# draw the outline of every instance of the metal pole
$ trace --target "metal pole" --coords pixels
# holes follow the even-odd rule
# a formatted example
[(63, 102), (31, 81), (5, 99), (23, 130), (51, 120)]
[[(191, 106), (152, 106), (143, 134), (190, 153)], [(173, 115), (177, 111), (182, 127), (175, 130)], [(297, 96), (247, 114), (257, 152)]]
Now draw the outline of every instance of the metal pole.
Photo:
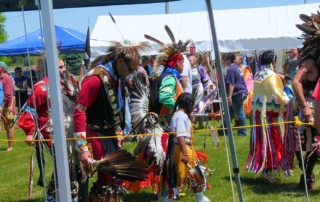
[(52, 110), (53, 132), (54, 136), (56, 161), (57, 169), (58, 180), (59, 194), (59, 201), (71, 201), (70, 181), (68, 164), (66, 143), (64, 123), (63, 122), (64, 118), (62, 104), (61, 90), (60, 79), (58, 71), (58, 60), (56, 38), (55, 31), (54, 27), (53, 10), (52, 0), (41, 0), (41, 10), (43, 21), (44, 29), (43, 27), (45, 41), (46, 55), (48, 69), (49, 83), (50, 97), (51, 107), (55, 109)]
[(166, 2), (165, 5), (165, 14), (169, 14), (169, 2)]
[(220, 79), (220, 85), (222, 100), (222, 104), (224, 111), (223, 117), (226, 123), (227, 128), (227, 132), (229, 139), (231, 153), (233, 164), (233, 171), (235, 175), (237, 184), (237, 188), (239, 197), (239, 201), (242, 202), (243, 198), (241, 184), (237, 159), (232, 130), (231, 122), (229, 113), (229, 109), (227, 101), (226, 89), (223, 75), (221, 66), (220, 55), (218, 46), (218, 42), (215, 29), (214, 18), (211, 4), (211, 0), (206, 0), (206, 4), (207, 4), (210, 26), (212, 37), (215, 56), (216, 66)]

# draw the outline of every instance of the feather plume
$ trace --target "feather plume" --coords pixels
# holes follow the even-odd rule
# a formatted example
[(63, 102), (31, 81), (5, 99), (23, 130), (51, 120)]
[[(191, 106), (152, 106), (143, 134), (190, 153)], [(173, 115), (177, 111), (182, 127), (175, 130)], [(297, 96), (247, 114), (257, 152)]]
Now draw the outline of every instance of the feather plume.
[(172, 31), (169, 27), (170, 26), (165, 25), (165, 27), (164, 27), (172, 42), (174, 45), (176, 43), (175, 38)]
[(298, 28), (302, 31), (308, 34), (314, 34), (316, 31), (316, 29), (311, 26), (304, 24), (299, 25), (301, 24), (299, 24), (295, 26), (297, 26), (297, 28)]
[(320, 58), (320, 25), (319, 27), (320, 21), (320, 12), (318, 11), (315, 13), (311, 13), (311, 15), (309, 16), (305, 14), (300, 14), (300, 18), (303, 22), (302, 24), (298, 25), (296, 25), (303, 33), (301, 37), (300, 38), (304, 40), (303, 45), (303, 46), (300, 50), (301, 55), (304, 57), (308, 56), (308, 55), (312, 56), (315, 60), (317, 66), (319, 66), (320, 64), (320, 60), (317, 58)]
[(169, 56), (172, 54), (180, 52), (185, 52), (187, 49), (188, 44), (191, 42), (191, 39), (190, 39), (185, 42), (182, 42), (180, 39), (177, 44), (174, 36), (170, 28), (166, 25), (165, 24), (165, 29), (170, 38), (172, 42), (172, 44), (162, 44), (164, 43), (157, 39), (148, 35), (145, 35), (146, 38), (161, 45), (160, 50), (162, 53), (157, 56), (154, 63), (154, 73), (155, 77), (159, 76), (160, 73), (161, 75), (162, 67), (163, 66), (165, 66), (167, 62)]
[(96, 59), (91, 62), (90, 61), (89, 68), (90, 69), (91, 69), (99, 65), (104, 64), (105, 64), (108, 59), (109, 59), (111, 55), (109, 54), (105, 54), (107, 55), (102, 55), (97, 57)]
[(149, 40), (159, 44), (163, 46), (165, 44), (163, 42), (149, 35), (145, 34), (144, 37)]
[(113, 23), (117, 23), (116, 22), (114, 18), (110, 12), (109, 11), (109, 16), (110, 16), (113, 22)]
[(311, 21), (311, 17), (307, 16), (309, 15), (304, 14), (300, 14), (299, 17), (301, 20), (307, 23), (307, 22)]

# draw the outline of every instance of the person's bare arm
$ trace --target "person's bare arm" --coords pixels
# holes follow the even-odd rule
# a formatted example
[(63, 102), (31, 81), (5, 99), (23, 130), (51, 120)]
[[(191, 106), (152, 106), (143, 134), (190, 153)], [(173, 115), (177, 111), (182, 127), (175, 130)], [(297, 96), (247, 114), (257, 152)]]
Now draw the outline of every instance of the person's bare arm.
[(184, 91), (185, 92), (188, 82), (188, 77), (186, 76), (182, 76), (182, 83), (181, 84)]
[(228, 85), (228, 95), (227, 98), (229, 107), (230, 106), (232, 106), (232, 96), (234, 89), (234, 85), (230, 83)]
[(292, 84), (293, 90), (297, 99), (299, 103), (299, 105), (303, 111), (303, 115), (307, 117), (313, 116), (312, 115), (312, 111), (307, 104), (304, 95), (302, 83), (306, 76), (307, 71), (306, 68), (303, 67), (299, 69), (293, 79)]
[(180, 136), (179, 138), (178, 136), (178, 144), (181, 149), (182, 155), (181, 161), (184, 163), (188, 163), (188, 154), (186, 145), (185, 138), (184, 136)]

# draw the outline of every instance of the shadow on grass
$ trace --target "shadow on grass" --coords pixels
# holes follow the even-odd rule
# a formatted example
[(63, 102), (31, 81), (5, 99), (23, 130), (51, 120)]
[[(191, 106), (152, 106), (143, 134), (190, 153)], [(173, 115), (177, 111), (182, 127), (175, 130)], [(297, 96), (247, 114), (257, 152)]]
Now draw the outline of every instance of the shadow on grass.
[(126, 201), (134, 202), (149, 201), (157, 201), (157, 199), (158, 199), (156, 194), (150, 193), (127, 193), (129, 194), (125, 194), (123, 198), (125, 202)]
[[(298, 185), (298, 182), (294, 183), (288, 183), (277, 182), (271, 183), (265, 179), (256, 177), (258, 178), (247, 177), (243, 176), (245, 177), (241, 177), (241, 184), (247, 187), (247, 189), (250, 189), (255, 193), (263, 195), (273, 194), (277, 194), (287, 192), (285, 193), (290, 193), (290, 195), (298, 197), (301, 196), (305, 195), (305, 189), (301, 189)], [(315, 195), (320, 194), (320, 190), (316, 188), (315, 190), (309, 191), (309, 193)], [(224, 179), (229, 181), (230, 179), (229, 177), (225, 177)], [(233, 178), (233, 179), (235, 183), (235, 178)]]

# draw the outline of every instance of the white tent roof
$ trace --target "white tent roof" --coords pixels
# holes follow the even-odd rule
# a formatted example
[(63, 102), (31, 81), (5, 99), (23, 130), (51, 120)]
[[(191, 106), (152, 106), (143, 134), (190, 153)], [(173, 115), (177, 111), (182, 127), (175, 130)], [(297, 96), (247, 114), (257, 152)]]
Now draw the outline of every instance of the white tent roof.
[[(316, 12), (318, 8), (318, 4), (306, 4), (300, 5), (249, 9), (225, 10), (215, 10), (214, 14), (216, 30), (219, 43), (219, 51), (224, 52), (269, 49), (276, 49), (293, 48), (301, 46), (302, 41), (296, 38), (301, 35), (301, 31), (295, 27), (296, 24), (301, 24), (302, 22), (299, 18), (299, 14), (303, 13), (308, 14)], [(109, 41), (124, 41), (118, 30), (119, 29), (124, 37), (134, 43), (142, 41), (146, 41), (144, 34), (152, 36), (166, 43), (171, 42), (164, 29), (164, 25), (168, 25), (172, 30), (176, 38), (184, 41), (191, 38), (195, 42), (197, 50), (204, 50), (209, 51), (213, 50), (212, 45), (207, 12), (194, 12), (190, 13), (169, 14), (147, 15), (124, 15), (114, 16), (117, 23), (118, 29), (108, 15), (104, 16), (99, 16), (91, 36), (91, 44), (92, 58), (105, 53)]]

